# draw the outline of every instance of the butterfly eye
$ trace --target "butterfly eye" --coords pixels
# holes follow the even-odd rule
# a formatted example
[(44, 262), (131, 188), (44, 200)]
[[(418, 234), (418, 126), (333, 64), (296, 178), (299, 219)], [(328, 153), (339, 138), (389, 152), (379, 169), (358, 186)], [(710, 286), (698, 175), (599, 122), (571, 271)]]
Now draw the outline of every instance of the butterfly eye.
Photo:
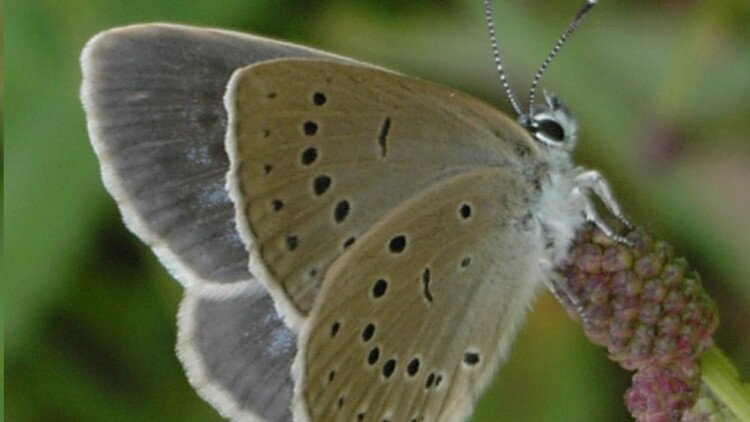
[(548, 119), (537, 121), (537, 132), (543, 136), (547, 139), (556, 142), (564, 142), (566, 134), (564, 130), (560, 124), (557, 121)]

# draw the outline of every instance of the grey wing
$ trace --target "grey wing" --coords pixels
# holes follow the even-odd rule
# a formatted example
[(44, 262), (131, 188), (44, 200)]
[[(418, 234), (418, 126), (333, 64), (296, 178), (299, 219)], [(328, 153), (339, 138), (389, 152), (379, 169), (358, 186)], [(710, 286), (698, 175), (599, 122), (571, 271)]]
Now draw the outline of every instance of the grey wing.
[(188, 287), (181, 305), (178, 321), (179, 329), (177, 351), (190, 380), (204, 399), (210, 403), (224, 416), (233, 420), (281, 422), (291, 420), (291, 406), (293, 386), (290, 370), (296, 351), (296, 337), (276, 314), (272, 299), (259, 284), (238, 283), (231, 285), (205, 284)]
[(119, 28), (101, 33), (89, 41), (81, 57), (83, 77), (81, 95), (87, 118), (90, 138), (100, 162), (103, 179), (109, 191), (116, 200), (128, 227), (153, 249), (170, 272), (184, 285), (205, 281), (225, 283), (249, 279), (247, 254), (235, 228), (233, 206), (223, 185), (229, 161), (223, 148), (227, 117), (222, 101), (226, 83), (235, 69), (257, 62), (282, 57), (307, 57), (343, 59), (303, 47), (232, 32), (164, 24), (146, 24)]
[[(246, 420), (249, 414), (272, 421), (288, 420), (291, 397), (291, 362), (295, 352), (294, 342), (274, 356), (270, 354), (283, 338), (293, 338), (293, 333), (277, 317), (271, 298), (247, 270), (248, 256), (236, 231), (233, 206), (223, 185), (229, 163), (224, 148), (226, 114), (222, 100), (227, 81), (235, 69), (260, 61), (282, 57), (309, 57), (343, 59), (310, 49), (232, 32), (164, 24), (145, 24), (114, 29), (97, 35), (88, 43), (82, 55), (83, 82), (81, 92), (91, 141), (98, 157), (106, 187), (116, 200), (128, 227), (155, 251), (160, 260), (187, 289), (181, 313), (179, 352), (194, 387), (222, 413)], [(205, 295), (223, 289), (223, 295)], [(263, 371), (271, 363), (274, 371)]]

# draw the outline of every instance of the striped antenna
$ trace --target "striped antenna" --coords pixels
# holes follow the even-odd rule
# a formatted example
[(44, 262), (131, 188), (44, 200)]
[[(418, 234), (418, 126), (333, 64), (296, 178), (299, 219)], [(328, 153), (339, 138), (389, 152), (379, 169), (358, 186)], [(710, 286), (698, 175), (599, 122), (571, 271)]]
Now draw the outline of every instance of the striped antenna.
[(528, 107), (529, 107), (528, 116), (532, 116), (535, 101), (536, 89), (540, 81), (550, 64), (569, 37), (579, 25), (585, 15), (597, 4), (598, 0), (587, 0), (585, 4), (579, 9), (574, 18), (558, 40), (556, 44), (536, 73), (533, 79), (529, 92)]
[(502, 64), (501, 57), (497, 41), (492, 8), (492, 0), (484, 0), (485, 16), (489, 32), (492, 49), (497, 72), (498, 72), (502, 86), (514, 109), (519, 116), (522, 115), (522, 111), (520, 107), (517, 99), (513, 93), (509, 82), (507, 78)]
[(567, 40), (579, 25), (586, 14), (597, 4), (598, 0), (588, 0), (582, 5), (569, 25), (563, 33), (534, 76), (529, 92), (528, 103), (528, 114), (524, 115), (519, 104), (518, 98), (514, 95), (503, 66), (497, 39), (492, 8), (492, 0), (484, 0), (484, 5), (485, 17), (489, 33), (494, 60), (499, 77), (503, 88), (513, 108), (521, 119), (527, 120), (531, 123), (537, 87), (541, 79), (551, 63)]

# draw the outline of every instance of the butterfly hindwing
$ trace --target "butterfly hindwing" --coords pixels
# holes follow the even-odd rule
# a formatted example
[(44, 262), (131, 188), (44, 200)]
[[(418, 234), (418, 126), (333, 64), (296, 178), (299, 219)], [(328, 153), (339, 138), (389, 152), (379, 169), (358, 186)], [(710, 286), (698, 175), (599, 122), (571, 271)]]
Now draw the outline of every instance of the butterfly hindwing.
[(336, 260), (325, 275), (320, 296), (300, 334), (299, 353), (296, 358), (295, 415), (305, 420), (428, 421), (460, 420), (466, 416), (505, 353), (540, 278), (536, 261), (535, 222), (525, 214), (528, 192), (519, 175), (510, 169), (480, 168), (446, 178), (397, 207), (374, 226), (344, 255)]
[(191, 382), (198, 392), (224, 416), (236, 421), (286, 422), (292, 419), (291, 410), (293, 383), (291, 376), (291, 365), (296, 352), (296, 336), (284, 323), (276, 313), (272, 299), (258, 281), (230, 284), (206, 283), (187, 287), (179, 312), (177, 352)]
[(535, 147), (526, 133), (506, 117), (478, 100), (431, 83), (378, 69), (327, 61), (285, 59), (257, 64), (236, 72), (227, 89), (226, 103), (230, 118), (227, 143), (232, 168), (228, 177), (230, 194), (235, 202), (240, 231), (251, 254), (251, 268), (265, 280), (293, 327), (311, 310), (327, 268), (383, 217), (402, 203), (442, 180), (477, 167), (521, 168), (534, 159)]
[[(309, 48), (229, 31), (164, 24), (144, 24), (112, 29), (97, 35), (88, 42), (81, 57), (83, 76), (81, 97), (86, 113), (91, 141), (98, 158), (106, 188), (115, 199), (128, 227), (155, 251), (160, 260), (187, 289), (180, 316), (180, 340), (177, 348), (193, 386), (223, 414), (244, 420), (289, 421), (291, 401), (291, 364), (295, 351), (295, 334), (279, 319), (270, 296), (248, 270), (248, 256), (235, 227), (234, 208), (225, 189), (225, 177), (229, 164), (224, 145), (227, 115), (222, 101), (228, 79), (237, 68), (267, 60), (288, 57), (345, 59)], [(271, 354), (271, 345), (290, 347)]]

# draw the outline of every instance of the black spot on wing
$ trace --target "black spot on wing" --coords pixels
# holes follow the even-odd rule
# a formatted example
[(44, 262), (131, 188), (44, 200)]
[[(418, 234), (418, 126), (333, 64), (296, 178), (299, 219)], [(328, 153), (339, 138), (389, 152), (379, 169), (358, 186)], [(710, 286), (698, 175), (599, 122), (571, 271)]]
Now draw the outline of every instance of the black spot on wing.
[(391, 120), (388, 116), (382, 123), (378, 137), (378, 142), (380, 149), (382, 157), (386, 157), (387, 153), (388, 143), (387, 145), (388, 139), (388, 134), (390, 130), (391, 124)]

